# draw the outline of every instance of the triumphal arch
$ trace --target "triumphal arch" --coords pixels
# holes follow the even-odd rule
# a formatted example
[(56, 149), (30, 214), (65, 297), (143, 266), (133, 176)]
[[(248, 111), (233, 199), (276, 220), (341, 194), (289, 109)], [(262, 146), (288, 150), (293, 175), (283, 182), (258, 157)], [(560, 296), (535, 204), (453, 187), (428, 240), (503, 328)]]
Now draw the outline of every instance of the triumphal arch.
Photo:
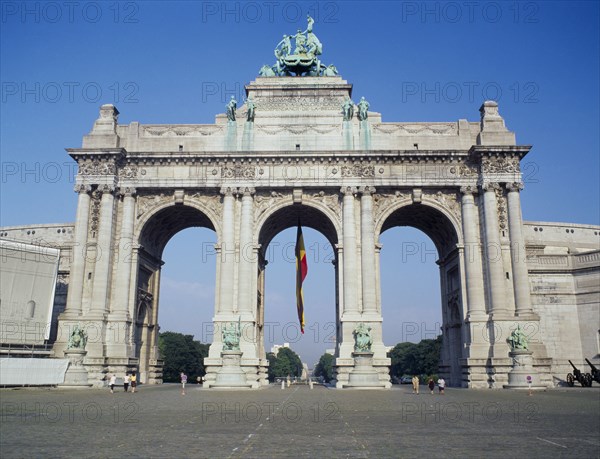
[[(266, 249), (278, 232), (298, 224), (320, 231), (334, 247), (336, 332), (335, 364), (337, 387), (347, 388), (356, 364), (354, 330), (365, 325), (371, 329), (372, 366), (380, 387), (390, 387), (389, 360), (383, 340), (379, 268), (380, 234), (396, 226), (414, 226), (429, 236), (438, 250), (443, 314), (443, 348), (440, 371), (451, 385), (470, 387), (501, 387), (512, 365), (506, 338), (512, 329), (540, 330), (540, 315), (533, 310), (525, 245), (526, 228), (521, 217), (520, 193), (523, 187), (520, 163), (531, 147), (517, 144), (514, 133), (508, 130), (495, 101), (483, 101), (478, 122), (383, 122), (381, 114), (371, 110), (365, 97), (355, 105), (351, 85), (339, 75), (335, 67), (320, 62), (322, 47), (310, 25), (301, 37), (290, 36), (277, 45), (275, 65), (262, 67), (260, 76), (246, 86), (246, 101), (240, 104), (233, 98), (212, 125), (172, 125), (118, 124), (118, 109), (112, 105), (103, 105), (90, 133), (84, 137), (82, 147), (67, 150), (78, 165), (76, 188), (78, 203), (69, 271), (67, 304), (59, 319), (59, 329), (81, 325), (88, 331), (85, 364), (91, 382), (98, 385), (108, 372), (139, 371), (142, 382), (161, 382), (163, 368), (157, 351), (159, 292), (163, 248), (174, 234), (188, 227), (206, 227), (216, 232), (216, 282), (214, 312), (215, 331), (231, 323), (240, 324), (240, 365), (247, 387), (257, 388), (267, 383), (267, 364), (263, 337)], [(528, 343), (533, 353), (533, 366), (541, 384), (551, 384), (551, 361), (541, 332)], [(206, 364), (206, 387), (212, 387), (223, 366), (221, 333), (215, 332)], [(53, 346), (56, 356), (66, 347), (68, 334), (61, 333)]]

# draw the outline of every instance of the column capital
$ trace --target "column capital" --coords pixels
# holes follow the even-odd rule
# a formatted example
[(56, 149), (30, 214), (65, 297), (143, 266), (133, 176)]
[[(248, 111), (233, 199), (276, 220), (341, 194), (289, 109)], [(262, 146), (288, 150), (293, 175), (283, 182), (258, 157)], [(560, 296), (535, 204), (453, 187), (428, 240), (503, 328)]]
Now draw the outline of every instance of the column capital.
[(468, 185), (470, 186), (462, 186), (460, 189), (460, 193), (464, 195), (473, 195), (478, 193), (478, 190), (476, 186), (472, 186)]
[(494, 192), (497, 190), (501, 189), (500, 185), (496, 182), (486, 181), (481, 184), (481, 189), (485, 192), (491, 191)]
[(244, 196), (250, 196), (250, 197), (256, 193), (256, 189), (253, 187), (242, 187), (237, 191)]
[(340, 191), (344, 196), (353, 195), (354, 195), (358, 192), (357, 187), (349, 186), (343, 186), (345, 187), (341, 187)]
[(358, 191), (364, 196), (370, 196), (376, 192), (376, 191), (375, 187), (371, 186), (362, 186), (358, 188)]
[(232, 196), (238, 193), (238, 189), (235, 187), (222, 187), (220, 190), (220, 194), (224, 195), (225, 196)]
[(119, 195), (125, 197), (131, 197), (135, 196), (136, 192), (137, 192), (136, 188), (132, 187), (120, 187), (119, 190)]
[(116, 187), (112, 184), (104, 184), (98, 186), (98, 190), (104, 194), (114, 194), (116, 190)]
[(524, 186), (522, 182), (512, 182), (506, 184), (506, 189), (510, 192), (520, 192), (522, 189), (523, 191)]
[(77, 193), (81, 194), (82, 193), (90, 193), (91, 191), (91, 187), (90, 185), (82, 184), (76, 184), (74, 187), (74, 191)]

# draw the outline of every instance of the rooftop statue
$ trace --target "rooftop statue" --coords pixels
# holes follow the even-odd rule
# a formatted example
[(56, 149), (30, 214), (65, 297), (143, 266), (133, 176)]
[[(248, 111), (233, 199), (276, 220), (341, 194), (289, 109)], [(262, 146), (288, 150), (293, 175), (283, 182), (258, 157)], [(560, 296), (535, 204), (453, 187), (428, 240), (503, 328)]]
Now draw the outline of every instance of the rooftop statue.
[[(305, 31), (298, 29), (294, 35), (283, 35), (283, 39), (278, 43), (274, 51), (276, 62), (272, 67), (263, 66), (259, 72), (260, 76), (289, 76), (293, 75), (300, 76), (304, 75), (313, 76), (332, 76), (337, 75), (337, 70), (333, 65), (327, 66), (323, 65), (317, 56), (322, 54), (322, 44), (313, 32), (314, 24), (314, 19), (309, 15), (307, 15), (307, 27)], [(294, 39), (294, 46), (292, 54), (292, 39)]]
[(251, 97), (246, 100), (247, 113), (246, 111), (246, 118), (248, 122), (252, 122), (254, 121), (255, 113), (255, 109), (256, 107)]
[(357, 106), (358, 106), (358, 119), (361, 121), (367, 120), (368, 116), (369, 103), (366, 101), (364, 97), (362, 97)]
[(350, 97), (347, 97), (342, 105), (342, 109), (343, 119), (345, 121), (351, 121), (353, 117), (354, 113), (354, 104)]
[(226, 106), (226, 111), (227, 117), (229, 121), (234, 121), (236, 120), (236, 116), (237, 102), (234, 97), (232, 94), (230, 101)]

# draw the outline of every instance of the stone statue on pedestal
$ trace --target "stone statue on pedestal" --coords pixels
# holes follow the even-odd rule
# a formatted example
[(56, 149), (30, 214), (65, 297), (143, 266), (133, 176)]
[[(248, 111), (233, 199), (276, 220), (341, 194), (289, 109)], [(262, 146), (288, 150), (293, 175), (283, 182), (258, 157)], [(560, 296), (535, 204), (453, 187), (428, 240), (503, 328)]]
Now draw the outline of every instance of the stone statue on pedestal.
[(371, 327), (369, 327), (363, 323), (360, 323), (356, 328), (353, 333), (355, 338), (355, 344), (354, 348), (355, 352), (371, 352), (372, 339), (371, 334)]
[(511, 350), (528, 350), (528, 341), (527, 337), (520, 328), (519, 324), (516, 329), (512, 332), (507, 341), (511, 348)]
[(87, 341), (87, 335), (84, 330), (81, 329), (77, 323), (74, 327), (69, 337), (67, 345), (67, 349), (85, 349)]

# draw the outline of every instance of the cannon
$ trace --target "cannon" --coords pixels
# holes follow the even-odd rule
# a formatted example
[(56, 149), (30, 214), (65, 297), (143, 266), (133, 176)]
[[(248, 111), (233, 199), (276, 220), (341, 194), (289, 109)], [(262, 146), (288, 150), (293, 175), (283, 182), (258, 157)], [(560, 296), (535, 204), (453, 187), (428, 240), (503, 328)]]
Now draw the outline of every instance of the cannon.
[(600, 369), (596, 368), (586, 357), (586, 361), (591, 368), (591, 375), (593, 380), (600, 384)]
[(573, 368), (573, 373), (568, 373), (566, 379), (567, 383), (570, 387), (574, 387), (574, 382), (577, 381), (581, 384), (582, 387), (591, 387), (593, 379), (591, 373), (583, 373), (569, 360), (568, 360)]

